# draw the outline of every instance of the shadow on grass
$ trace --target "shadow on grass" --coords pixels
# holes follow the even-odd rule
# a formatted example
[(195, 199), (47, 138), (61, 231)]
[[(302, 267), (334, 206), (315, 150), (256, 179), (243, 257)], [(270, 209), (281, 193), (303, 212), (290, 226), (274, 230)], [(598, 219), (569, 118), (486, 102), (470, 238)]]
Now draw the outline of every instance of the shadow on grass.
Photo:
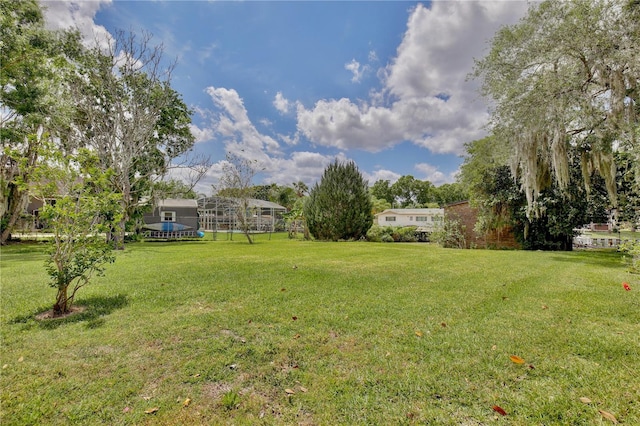
[(6, 246), (2, 246), (2, 256), (3, 262), (12, 260), (16, 261), (31, 260), (30, 258), (25, 259), (25, 255), (33, 255), (34, 259), (45, 255), (46, 245), (40, 242), (17, 242), (13, 241)]
[(97, 328), (103, 325), (106, 321), (103, 317), (111, 313), (116, 309), (120, 309), (128, 305), (128, 298), (124, 295), (121, 294), (113, 296), (99, 296), (78, 300), (73, 306), (79, 308), (84, 308), (79, 311), (65, 317), (55, 318), (37, 319), (36, 317), (51, 308), (50, 306), (43, 307), (30, 314), (17, 317), (9, 321), (12, 325), (21, 323), (28, 324), (32, 324), (42, 329), (56, 329), (62, 325), (74, 323), (85, 322), (86, 328)]
[(572, 254), (565, 256), (558, 255), (553, 257), (553, 261), (559, 261), (574, 262), (578, 261), (587, 264), (612, 268), (624, 266), (624, 255), (616, 250), (606, 249), (601, 250), (595, 249), (591, 249), (587, 250), (576, 250), (572, 252), (565, 252)]

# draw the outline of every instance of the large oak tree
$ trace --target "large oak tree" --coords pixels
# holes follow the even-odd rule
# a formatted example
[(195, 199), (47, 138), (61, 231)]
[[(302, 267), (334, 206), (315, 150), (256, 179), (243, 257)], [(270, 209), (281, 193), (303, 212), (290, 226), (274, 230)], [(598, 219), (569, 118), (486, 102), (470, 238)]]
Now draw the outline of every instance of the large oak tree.
[(584, 185), (589, 189), (592, 172), (596, 171), (605, 179), (611, 203), (616, 204), (614, 150), (623, 150), (632, 153), (638, 163), (640, 152), (639, 140), (640, 98), (640, 3), (636, 0), (576, 0), (570, 1), (548, 0), (532, 6), (528, 13), (518, 24), (502, 28), (494, 37), (488, 55), (476, 63), (475, 76), (483, 80), (483, 93), (494, 101), (491, 124), (493, 134), (509, 147), (513, 155), (512, 172), (519, 178), (526, 195), (530, 213), (541, 214), (537, 196), (555, 181), (562, 190), (568, 188), (570, 180), (570, 150), (580, 155)]

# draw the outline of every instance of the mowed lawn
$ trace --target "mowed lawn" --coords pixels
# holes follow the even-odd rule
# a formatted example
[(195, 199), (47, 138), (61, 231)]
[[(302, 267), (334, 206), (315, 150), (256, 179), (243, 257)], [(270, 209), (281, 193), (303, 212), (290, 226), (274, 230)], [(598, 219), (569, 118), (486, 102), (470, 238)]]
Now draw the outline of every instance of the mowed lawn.
[[(22, 244), (1, 248), (1, 425), (135, 424), (164, 425), (206, 424), (341, 425), (431, 424), (436, 425), (575, 425), (640, 424), (640, 278), (628, 274), (619, 254), (611, 252), (534, 252), (443, 249), (431, 244), (326, 243), (287, 240), (284, 236), (259, 235), (254, 246), (243, 240), (129, 244), (106, 273), (78, 293), (77, 303), (87, 310), (66, 320), (37, 321), (34, 316), (52, 305), (55, 291), (47, 285), (42, 246)], [(624, 291), (622, 281), (628, 281), (633, 290)]]

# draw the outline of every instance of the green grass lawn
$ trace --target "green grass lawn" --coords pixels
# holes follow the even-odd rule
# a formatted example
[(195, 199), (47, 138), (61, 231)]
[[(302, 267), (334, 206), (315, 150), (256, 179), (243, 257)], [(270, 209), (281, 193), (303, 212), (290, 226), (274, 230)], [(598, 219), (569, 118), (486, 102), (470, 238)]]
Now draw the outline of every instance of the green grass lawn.
[[(41, 246), (24, 244), (1, 248), (1, 425), (107, 424), (364, 425), (421, 424), (456, 425), (582, 425), (613, 424), (600, 411), (614, 415), (621, 424), (640, 425), (640, 278), (628, 274), (618, 253), (590, 251), (566, 253), (443, 249), (430, 244), (328, 243), (295, 241), (260, 234), (253, 246), (242, 240), (130, 244), (103, 276), (80, 292), (76, 304), (86, 306), (85, 312), (63, 320), (36, 321), (35, 316), (52, 305), (55, 291), (47, 286)], [(525, 359), (523, 365), (510, 361), (511, 354)], [(624, 291), (621, 282), (628, 281), (633, 290)], [(505, 410), (505, 417), (492, 408), (496, 405)]]

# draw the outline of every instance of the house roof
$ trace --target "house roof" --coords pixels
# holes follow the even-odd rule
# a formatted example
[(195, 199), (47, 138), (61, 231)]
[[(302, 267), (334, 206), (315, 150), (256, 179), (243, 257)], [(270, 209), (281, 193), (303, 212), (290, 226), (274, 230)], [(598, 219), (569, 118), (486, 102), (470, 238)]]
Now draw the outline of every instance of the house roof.
[(193, 208), (197, 208), (198, 204), (197, 200), (193, 199), (165, 199), (163, 200), (158, 200), (157, 207), (168, 208), (185, 208), (189, 207)]
[[(273, 202), (257, 199), (249, 199), (248, 201), (249, 207), (256, 208), (268, 208), (270, 209), (286, 211), (286, 207), (285, 207)], [(221, 202), (229, 201), (233, 202), (237, 199), (230, 198), (213, 196), (214, 197), (204, 197), (199, 200), (200, 204), (203, 208), (207, 205), (211, 203), (216, 203), (216, 201), (223, 201)]]

